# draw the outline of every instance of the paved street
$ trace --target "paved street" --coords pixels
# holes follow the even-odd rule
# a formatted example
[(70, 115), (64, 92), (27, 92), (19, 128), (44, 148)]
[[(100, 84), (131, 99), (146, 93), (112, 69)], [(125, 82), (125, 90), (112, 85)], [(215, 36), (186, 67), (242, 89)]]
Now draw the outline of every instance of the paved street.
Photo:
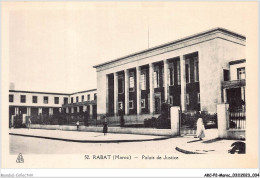
[(27, 154), (101, 154), (148, 154), (181, 154), (185, 153), (192, 154), (196, 153), (211, 154), (228, 154), (231, 144), (236, 140), (225, 140), (217, 138), (217, 129), (206, 129), (206, 137), (201, 141), (192, 136), (178, 137), (171, 138), (162, 136), (139, 135), (133, 134), (123, 134), (109, 133), (104, 137), (103, 133), (95, 132), (64, 131), (59, 130), (27, 129), (11, 129), (9, 134), (18, 134), (16, 135), (10, 135), (10, 154), (16, 154), (20, 153)]
[(128, 154), (144, 154), (151, 153), (158, 154), (158, 153), (162, 154), (166, 153), (170, 154), (175, 153), (182, 154), (175, 149), (177, 142), (173, 139), (154, 141), (137, 142), (119, 143), (82, 143), (61, 141), (45, 139), (20, 136), (10, 135), (10, 153), (13, 154), (23, 153), (24, 154), (101, 154), (117, 154), (121, 153)]

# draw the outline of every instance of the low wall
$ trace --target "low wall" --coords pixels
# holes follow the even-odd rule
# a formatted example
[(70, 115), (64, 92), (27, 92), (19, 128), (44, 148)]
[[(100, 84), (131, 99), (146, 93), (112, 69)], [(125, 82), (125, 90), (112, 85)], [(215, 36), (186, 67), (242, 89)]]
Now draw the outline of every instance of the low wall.
[[(108, 129), (108, 133), (117, 133), (134, 134), (147, 135), (168, 136), (177, 136), (179, 133), (179, 107), (172, 107), (171, 110), (171, 129), (165, 129), (145, 128), (140, 128), (120, 127), (113, 127), (113, 121), (115, 124), (115, 122), (119, 123), (119, 117), (108, 117), (108, 122), (109, 124)], [(63, 125), (46, 125), (32, 124), (31, 127), (33, 129), (45, 129), (56, 130), (77, 131), (77, 127), (75, 126)], [(148, 118), (151, 116), (148, 114), (144, 114), (137, 117), (135, 114), (135, 116), (131, 115), (127, 116), (124, 117), (127, 124), (131, 123), (131, 124), (135, 123), (144, 122), (144, 119)], [(84, 126), (80, 126), (78, 131), (93, 132), (103, 132), (103, 127), (96, 127), (90, 126), (88, 127)]]
[[(148, 135), (167, 136), (174, 136), (172, 130), (170, 129), (162, 129), (144, 128), (130, 128), (112, 127), (108, 127), (108, 133), (118, 133), (133, 134)], [(33, 129), (42, 129), (57, 130), (76, 131), (77, 131), (77, 127), (76, 126), (58, 125), (46, 125), (32, 124), (31, 127)], [(93, 132), (103, 132), (103, 128), (101, 127), (92, 127), (80, 126), (79, 129), (79, 131)]]

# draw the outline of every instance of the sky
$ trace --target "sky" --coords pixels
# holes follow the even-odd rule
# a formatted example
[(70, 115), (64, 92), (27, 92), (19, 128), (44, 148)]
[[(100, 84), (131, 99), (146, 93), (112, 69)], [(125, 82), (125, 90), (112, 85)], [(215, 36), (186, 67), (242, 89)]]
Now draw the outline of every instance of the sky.
[[(92, 66), (123, 56), (146, 49), (155, 46), (217, 27), (222, 27), (246, 36), (247, 30), (247, 26), (248, 14), (246, 10), (250, 10), (250, 6), (242, 2), (198, 2), (194, 3), (190, 2), (134, 2), (130, 3), (122, 2), (107, 2), (103, 3), (81, 2), (33, 2), (13, 2), (13, 4), (5, 4), (2, 8), (9, 7), (9, 19), (7, 28), (9, 33), (9, 82), (14, 82), (16, 90), (42, 91), (49, 92), (63, 92), (67, 93), (81, 91), (96, 88), (96, 70)], [(148, 40), (148, 25), (149, 27), (149, 43)]]

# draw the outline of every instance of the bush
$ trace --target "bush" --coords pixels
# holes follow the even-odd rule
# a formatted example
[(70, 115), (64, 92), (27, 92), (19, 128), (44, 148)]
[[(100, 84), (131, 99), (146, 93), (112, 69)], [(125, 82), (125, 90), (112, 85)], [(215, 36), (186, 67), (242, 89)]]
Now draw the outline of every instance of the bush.
[[(217, 128), (217, 114), (210, 114), (204, 111), (201, 111), (201, 113), (191, 113), (185, 112), (187, 113), (181, 113), (181, 127), (191, 128), (196, 129), (196, 125), (198, 118), (202, 118), (205, 128)], [(213, 125), (209, 125), (207, 124), (211, 122), (216, 123)]]
[(196, 128), (196, 124), (197, 120), (199, 117), (198, 115), (194, 115), (191, 113), (181, 113), (181, 125), (182, 127), (191, 128)]
[(149, 128), (165, 129), (169, 129), (171, 128), (170, 123), (170, 119), (164, 119), (160, 118), (160, 115), (157, 119), (154, 117), (153, 117), (150, 119), (145, 119), (144, 122), (144, 127)]
[(26, 125), (22, 123), (22, 115), (18, 115), (14, 116), (14, 128), (25, 128), (26, 126)]

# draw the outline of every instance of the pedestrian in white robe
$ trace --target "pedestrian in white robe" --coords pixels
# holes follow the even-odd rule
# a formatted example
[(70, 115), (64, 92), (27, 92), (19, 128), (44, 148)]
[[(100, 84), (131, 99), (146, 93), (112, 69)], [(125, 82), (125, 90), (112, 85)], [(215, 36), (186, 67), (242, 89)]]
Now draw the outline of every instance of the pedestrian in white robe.
[(197, 128), (196, 132), (197, 138), (200, 138), (200, 140), (203, 140), (201, 139), (205, 137), (205, 129), (202, 118), (198, 118), (197, 123)]

